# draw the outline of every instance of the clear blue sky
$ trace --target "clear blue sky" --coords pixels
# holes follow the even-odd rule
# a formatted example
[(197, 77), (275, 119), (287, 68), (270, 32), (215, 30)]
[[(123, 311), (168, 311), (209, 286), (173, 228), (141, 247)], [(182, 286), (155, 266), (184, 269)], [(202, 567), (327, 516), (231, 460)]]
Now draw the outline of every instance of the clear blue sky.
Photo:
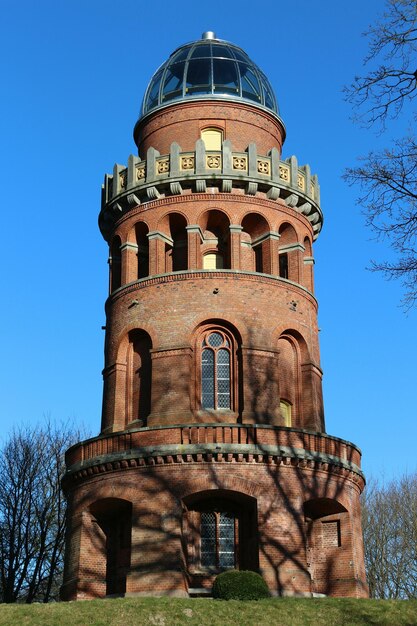
[(367, 42), (360, 35), (383, 8), (382, 0), (351, 0), (348, 4), (328, 0), (254, 1), (166, 2), (87, 0), (23, 0), (14, 3), (1, 1), (0, 50), (3, 65), (0, 127), (1, 155), (2, 258), (1, 287), (1, 411), (2, 437), (20, 423), (37, 423), (47, 414), (58, 420), (70, 418), (96, 434), (100, 426), (102, 384), (104, 305), (108, 287), (107, 249), (97, 227), (103, 173), (112, 171), (113, 163), (126, 163), (128, 155), (135, 151), (132, 134), (144, 90), (154, 71), (178, 45), (199, 38), (204, 30), (214, 30), (219, 37), (240, 45), (271, 79), (288, 132), (283, 157), (296, 154), (301, 164), (309, 163), (319, 177), (325, 224), (315, 248), (316, 293), (320, 306), (319, 317), (327, 431), (356, 443), (364, 450), (363, 467), (368, 474), (390, 476), (417, 469), (415, 446), (417, 435), (416, 395), (417, 311), (406, 314), (400, 309), (401, 287), (365, 270), (370, 258), (384, 258), (389, 248), (372, 241), (354, 197), (358, 194), (340, 179), (345, 166), (354, 165), (356, 157), (387, 140), (355, 127), (349, 120), (350, 108), (342, 99), (341, 88), (360, 72)]

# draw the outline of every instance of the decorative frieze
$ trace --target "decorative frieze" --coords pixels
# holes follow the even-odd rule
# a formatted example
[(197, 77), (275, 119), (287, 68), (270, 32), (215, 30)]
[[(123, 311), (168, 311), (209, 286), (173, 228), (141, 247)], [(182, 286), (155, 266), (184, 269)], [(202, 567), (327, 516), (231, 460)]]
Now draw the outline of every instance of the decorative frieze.
[(248, 168), (248, 164), (247, 157), (245, 156), (234, 156), (232, 159), (233, 169), (236, 170), (240, 171), (244, 171), (246, 172)]
[(213, 155), (210, 154), (206, 155), (206, 167), (209, 169), (220, 169), (221, 167), (221, 155)]
[(304, 174), (299, 173), (297, 179), (298, 188), (302, 190), (303, 192), (305, 189), (305, 177), (302, 175)]
[(195, 168), (195, 159), (194, 155), (185, 155), (180, 158), (180, 162), (181, 170), (185, 170), (187, 171), (194, 170)]
[(289, 182), (290, 180), (290, 170), (288, 166), (284, 165), (280, 165), (279, 168), (279, 175), (280, 179), (285, 180), (283, 181)]
[(119, 183), (121, 188), (124, 189), (126, 188), (127, 182), (127, 169), (124, 169), (119, 175)]
[(145, 163), (143, 163), (138, 166), (136, 170), (136, 177), (137, 181), (141, 181), (145, 179), (146, 174)]
[(157, 174), (165, 174), (169, 172), (170, 167), (169, 158), (167, 157), (162, 157), (164, 158), (157, 159)]
[(271, 172), (270, 161), (265, 159), (258, 159), (257, 162), (257, 169), (258, 173), (265, 175), (270, 176)]

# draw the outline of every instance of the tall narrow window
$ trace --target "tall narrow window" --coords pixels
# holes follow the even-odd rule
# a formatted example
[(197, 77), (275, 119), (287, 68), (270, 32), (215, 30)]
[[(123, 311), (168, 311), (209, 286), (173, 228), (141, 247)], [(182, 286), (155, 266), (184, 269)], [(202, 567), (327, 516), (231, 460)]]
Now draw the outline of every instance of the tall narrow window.
[(286, 253), (282, 253), (280, 254), (279, 255), (279, 276), (283, 278), (288, 279), (288, 254)]
[(291, 408), (291, 404), (285, 400), (281, 400), (280, 403), (280, 408), (281, 416), (283, 420), (283, 425), (287, 427), (291, 427), (292, 423)]
[(205, 512), (201, 513), (201, 525), (200, 529), (201, 537), (201, 547), (200, 558), (202, 567), (221, 569), (227, 569), (234, 568), (236, 563), (237, 519), (234, 514), (223, 511), (219, 512)]
[(258, 272), (263, 272), (263, 254), (262, 245), (259, 245), (254, 248), (255, 258), (255, 271)]
[(113, 240), (111, 245), (110, 252), (110, 260), (109, 258), (111, 272), (110, 277), (110, 292), (113, 292), (121, 286), (121, 242), (120, 237), (116, 236)]
[(202, 392), (202, 409), (231, 409), (231, 345), (227, 336), (222, 331), (207, 331), (202, 341), (201, 370)]
[(204, 567), (215, 567), (217, 559), (216, 538), (216, 514), (213, 512), (206, 512), (201, 514), (201, 565)]

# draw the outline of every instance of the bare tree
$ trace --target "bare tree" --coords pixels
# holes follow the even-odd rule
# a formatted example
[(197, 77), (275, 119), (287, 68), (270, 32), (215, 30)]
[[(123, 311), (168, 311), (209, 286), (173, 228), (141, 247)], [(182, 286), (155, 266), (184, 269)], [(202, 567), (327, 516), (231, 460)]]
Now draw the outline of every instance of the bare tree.
[(383, 486), (376, 481), (370, 481), (363, 495), (362, 507), (365, 553), (365, 562), (371, 597), (385, 599), (408, 599), (417, 597), (417, 473), (413, 476), (407, 476)]
[(80, 438), (80, 433), (68, 425), (52, 425), (49, 421), (43, 428), (22, 428), (12, 433), (0, 451), (0, 599), (4, 602), (18, 602), (47, 601), (57, 598), (62, 570), (66, 511), (66, 505), (60, 486), (60, 482), (64, 469), (64, 451)]
[[(371, 153), (361, 159), (357, 167), (346, 169), (345, 178), (349, 183), (358, 184), (362, 191), (358, 201), (363, 207), (367, 222), (378, 238), (387, 238), (394, 251), (393, 261), (372, 262), (372, 269), (383, 272), (387, 278), (400, 278), (405, 290), (404, 304), (409, 307), (417, 302), (417, 141), (412, 126), (407, 136), (393, 140), (389, 148)], [(346, 91), (347, 98), (358, 110), (357, 118), (369, 126), (376, 124), (380, 131), (386, 130), (387, 123), (401, 114), (406, 116), (411, 127), (416, 120), (414, 101), (417, 95), (417, 0), (387, 0), (386, 10), (381, 19), (365, 33), (369, 40), (369, 52), (363, 63), (368, 70), (363, 76), (358, 76)]]

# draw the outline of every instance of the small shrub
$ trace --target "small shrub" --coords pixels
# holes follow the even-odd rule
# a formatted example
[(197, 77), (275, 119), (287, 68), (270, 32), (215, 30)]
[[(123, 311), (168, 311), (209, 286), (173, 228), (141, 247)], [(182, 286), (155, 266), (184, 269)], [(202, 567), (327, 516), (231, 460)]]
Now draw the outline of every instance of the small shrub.
[(214, 581), (212, 593), (214, 598), (226, 600), (257, 600), (269, 597), (269, 590), (264, 580), (260, 574), (252, 571), (248, 571), (228, 570), (218, 575)]

